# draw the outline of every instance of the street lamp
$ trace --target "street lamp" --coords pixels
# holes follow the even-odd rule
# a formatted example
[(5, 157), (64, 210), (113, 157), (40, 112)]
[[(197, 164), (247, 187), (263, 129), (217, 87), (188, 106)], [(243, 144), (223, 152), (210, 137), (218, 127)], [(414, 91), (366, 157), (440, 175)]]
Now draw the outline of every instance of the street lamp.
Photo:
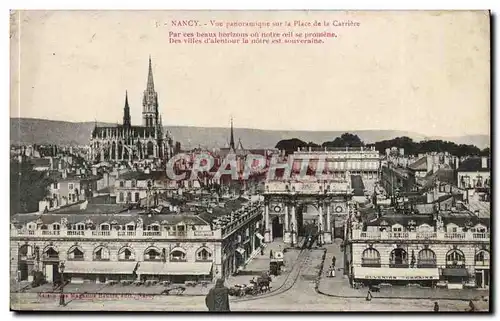
[(61, 290), (59, 304), (61, 306), (65, 306), (64, 289), (64, 272), (65, 266), (64, 262), (61, 262), (59, 268), (61, 280)]
[(322, 245), (322, 224), (320, 221), (319, 226), (319, 230), (318, 245), (320, 248)]
[(293, 249), (294, 245), (294, 224), (292, 221), (291, 226), (291, 246)]

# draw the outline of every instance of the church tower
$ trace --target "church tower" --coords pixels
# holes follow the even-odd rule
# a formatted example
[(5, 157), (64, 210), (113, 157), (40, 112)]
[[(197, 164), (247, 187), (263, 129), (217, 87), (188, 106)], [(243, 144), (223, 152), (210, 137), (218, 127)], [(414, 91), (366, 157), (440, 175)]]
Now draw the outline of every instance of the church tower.
[(233, 120), (231, 116), (231, 121), (230, 138), (230, 149), (234, 151), (235, 149), (234, 137), (233, 128)]
[(158, 109), (158, 99), (157, 94), (154, 89), (153, 73), (152, 69), (151, 56), (149, 59), (149, 66), (147, 84), (146, 90), (144, 91), (143, 102), (143, 126), (148, 127), (156, 127), (160, 124)]
[(124, 108), (123, 125), (123, 126), (129, 128), (131, 127), (131, 122), (130, 109), (128, 101), (128, 94), (126, 90), (125, 104)]

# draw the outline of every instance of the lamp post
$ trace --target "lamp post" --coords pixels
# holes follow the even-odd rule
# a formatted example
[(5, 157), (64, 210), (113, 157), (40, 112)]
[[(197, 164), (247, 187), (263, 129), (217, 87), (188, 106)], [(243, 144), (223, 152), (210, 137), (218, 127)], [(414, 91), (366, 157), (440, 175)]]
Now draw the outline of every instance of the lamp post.
[(65, 267), (64, 262), (61, 262), (59, 268), (61, 280), (61, 288), (59, 304), (61, 306), (65, 306), (64, 289), (64, 271)]
[(293, 249), (294, 245), (294, 224), (292, 221), (291, 226), (291, 246)]
[(322, 245), (322, 224), (320, 221), (319, 226), (319, 230), (318, 245), (320, 248)]

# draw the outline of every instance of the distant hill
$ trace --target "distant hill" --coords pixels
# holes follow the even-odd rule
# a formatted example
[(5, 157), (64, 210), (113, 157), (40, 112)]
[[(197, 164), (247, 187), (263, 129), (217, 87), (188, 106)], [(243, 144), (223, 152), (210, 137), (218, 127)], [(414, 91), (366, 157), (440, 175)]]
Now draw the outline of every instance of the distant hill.
[[(10, 142), (16, 144), (34, 144), (85, 145), (89, 143), (91, 132), (95, 125), (95, 122), (72, 122), (25, 118), (10, 118)], [(311, 141), (320, 144), (326, 141), (330, 141), (347, 131), (305, 131), (267, 130), (243, 128), (234, 128), (235, 140), (241, 139), (244, 148), (274, 148), (278, 141), (285, 139), (298, 138), (307, 142)], [(165, 128), (172, 133), (175, 141), (181, 142), (183, 148), (192, 148), (200, 146), (206, 148), (223, 147), (227, 144), (229, 137), (229, 128), (220, 128), (181, 126), (169, 126)], [(417, 133), (393, 130), (349, 130), (348, 132), (358, 135), (365, 143), (372, 143), (378, 141), (391, 139), (402, 136), (407, 136), (416, 141), (427, 139), (437, 139), (448, 140), (460, 144), (472, 144), (482, 149), (490, 146), (490, 137), (486, 135), (475, 135), (455, 137), (427, 137)], [(114, 124), (104, 123), (97, 123), (102, 126)]]

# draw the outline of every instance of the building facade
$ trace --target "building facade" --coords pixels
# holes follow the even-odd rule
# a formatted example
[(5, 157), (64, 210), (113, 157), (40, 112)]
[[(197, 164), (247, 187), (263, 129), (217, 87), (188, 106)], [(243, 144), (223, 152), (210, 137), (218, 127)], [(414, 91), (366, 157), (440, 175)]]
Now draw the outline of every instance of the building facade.
[(173, 152), (173, 141), (169, 134), (164, 133), (162, 125), (162, 119), (159, 110), (158, 95), (154, 88), (153, 71), (150, 57), (149, 64), (147, 87), (143, 94), (143, 99), (142, 126), (133, 126), (131, 121), (130, 110), (127, 93), (126, 92), (123, 120), (123, 124), (110, 127), (104, 127), (96, 126), (92, 132), (90, 144), (91, 149), (90, 154), (90, 158), (93, 162), (114, 161), (129, 161), (147, 159), (166, 159), (170, 158)]
[(226, 277), (238, 270), (260, 245), (259, 223), (262, 218), (262, 204), (258, 202), (250, 202), (229, 215), (220, 217), (215, 225), (192, 213), (176, 214), (145, 214), (124, 209), (118, 205), (100, 205), (95, 207), (91, 204), (79, 205), (53, 213), (41, 214), (16, 214), (11, 221), (11, 257), (10, 264), (11, 278), (20, 281), (31, 281), (35, 271), (41, 271), (48, 282), (58, 282), (60, 278), (59, 268), (62, 262), (65, 266), (64, 279), (74, 283), (94, 282), (98, 283), (119, 282), (124, 283), (153, 281), (165, 281), (176, 283), (210, 281), (218, 277)]
[(352, 147), (344, 148), (323, 148), (303, 148), (293, 153), (294, 170), (300, 170), (302, 160), (308, 160), (311, 167), (315, 167), (319, 160), (325, 161), (325, 169), (327, 173), (331, 173), (334, 177), (343, 178), (346, 172), (350, 172), (351, 175), (361, 175), (364, 180), (372, 179), (376, 180), (378, 176), (378, 172), (380, 167), (380, 156), (374, 147), (370, 148), (359, 147), (359, 148)]
[(439, 286), (451, 288), (477, 287), (488, 288), (490, 284), (490, 227), (488, 218), (479, 217), (467, 210), (455, 208), (451, 210), (428, 214), (387, 212), (382, 215), (368, 216), (360, 221), (353, 220), (350, 226), (345, 254), (347, 259), (345, 267), (352, 282), (369, 283), (386, 283), (401, 284), (416, 283), (428, 286)]

